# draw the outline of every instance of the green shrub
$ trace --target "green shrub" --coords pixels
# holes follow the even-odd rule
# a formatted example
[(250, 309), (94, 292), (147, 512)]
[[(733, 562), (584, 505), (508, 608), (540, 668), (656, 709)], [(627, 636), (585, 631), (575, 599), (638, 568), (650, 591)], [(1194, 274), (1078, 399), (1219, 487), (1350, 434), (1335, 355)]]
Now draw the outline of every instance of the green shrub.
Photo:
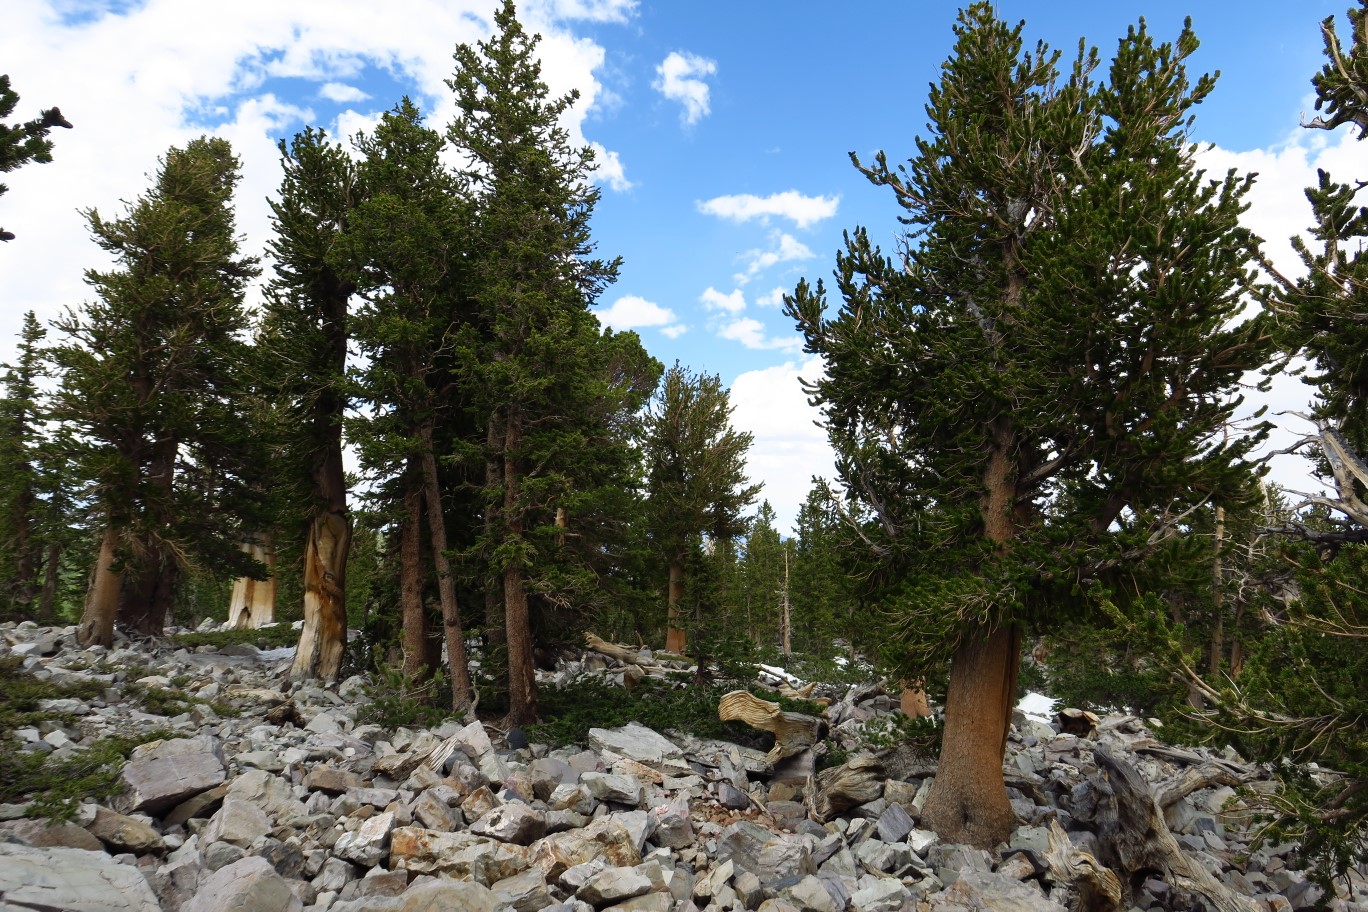
[(225, 647), (229, 645), (248, 644), (264, 650), (297, 645), (300, 633), (288, 624), (278, 623), (267, 627), (201, 632), (196, 631), (177, 634), (170, 637), (173, 643), (192, 649), (201, 646)]

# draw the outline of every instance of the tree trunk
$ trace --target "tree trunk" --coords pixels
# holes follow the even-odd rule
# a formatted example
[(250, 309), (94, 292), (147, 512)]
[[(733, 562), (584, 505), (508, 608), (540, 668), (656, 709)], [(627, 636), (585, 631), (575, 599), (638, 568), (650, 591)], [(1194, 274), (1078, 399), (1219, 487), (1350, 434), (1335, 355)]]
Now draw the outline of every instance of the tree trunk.
[(936, 777), (922, 814), (923, 824), (938, 833), (945, 843), (965, 843), (989, 850), (1008, 839), (1015, 824), (1015, 816), (1007, 796), (1002, 767), (1006, 738), (1015, 701), (1021, 632), (1015, 625), (1002, 625), (987, 633), (971, 632), (956, 651), (952, 660), (942, 745)]
[[(991, 849), (1008, 838), (1016, 820), (1006, 792), (1002, 765), (1016, 692), (1021, 646), (1020, 626), (1007, 622), (985, 629), (980, 626), (967, 632), (952, 658), (941, 752), (935, 781), (923, 812), (923, 822), (945, 841)], [(1008, 418), (998, 418), (989, 427), (994, 443), (985, 467), (980, 505), (984, 536), (1002, 552), (1008, 548), (1023, 517), (1015, 497), (1014, 433)]]
[(267, 536), (262, 536), (259, 541), (245, 542), (240, 546), (242, 550), (267, 567), (269, 576), (264, 581), (244, 576), (236, 579), (231, 592), (228, 619), (229, 625), (236, 629), (258, 628), (273, 622), (276, 596), (275, 556)]
[(791, 638), (792, 634), (791, 615), (791, 607), (789, 593), (789, 559), (788, 548), (784, 549), (784, 583), (781, 606), (781, 646), (782, 654), (787, 657), (792, 655)]
[(1218, 505), (1215, 509), (1214, 545), (1212, 567), (1212, 587), (1213, 621), (1209, 665), (1209, 673), (1215, 681), (1220, 673), (1224, 651), (1224, 601), (1222, 555), (1225, 521), (1225, 512), (1223, 506)]
[[(289, 677), (296, 680), (312, 678), (334, 681), (340, 678), (347, 637), (347, 620), (345, 598), (345, 576), (353, 525), (346, 504), (346, 486), (341, 447), (341, 416), (343, 404), (339, 396), (329, 395), (320, 398), (314, 420), (327, 427), (328, 439), (322, 446), (313, 479), (317, 508), (311, 520), (305, 545), (303, 595), (304, 624)], [(340, 348), (340, 357), (345, 358), (345, 332), (333, 340), (335, 352)]]
[(175, 558), (163, 544), (154, 541), (148, 543), (135, 571), (130, 575), (125, 574), (118, 614), (120, 626), (126, 631), (146, 636), (159, 636), (164, 632), (165, 622), (172, 608), (179, 571)]
[(404, 657), (403, 673), (408, 685), (425, 702), (430, 702), (425, 688), (434, 671), (434, 666), (430, 662), (431, 651), (429, 642), (433, 637), (421, 591), (421, 565), (420, 530), (423, 494), (411, 472), (405, 480), (406, 488), (403, 499), (404, 510), (400, 528), (400, 599), (402, 618), (402, 637)]
[[(522, 560), (516, 556), (507, 560), (503, 573), (504, 603), (508, 654), (509, 702), (508, 725), (524, 725), (535, 721), (538, 715), (534, 659), (529, 607)], [(521, 441), (521, 427), (515, 416), (510, 415), (505, 426), (503, 469), (505, 544), (521, 545), (525, 530), (520, 496), (521, 478), (517, 454)]]
[(678, 557), (669, 565), (667, 631), (665, 651), (679, 655), (685, 655), (687, 650), (686, 631), (681, 627), (679, 603), (683, 597), (684, 587), (684, 567), (682, 557)]
[(82, 647), (97, 645), (107, 647), (112, 646), (114, 625), (119, 602), (123, 571), (115, 566), (118, 530), (110, 523), (104, 530), (97, 560), (92, 572), (92, 580), (87, 592), (83, 614), (77, 633), (77, 639)]
[(55, 620), (55, 605), (58, 583), (58, 576), (62, 551), (61, 545), (56, 541), (52, 541), (48, 545), (44, 568), (44, 579), (40, 599), (38, 617), (40, 623), (49, 623)]
[(452, 689), (452, 710), (463, 711), (469, 708), (472, 696), (465, 643), (454, 584), (447, 555), (447, 539), (433, 445), (432, 426), (426, 425), (419, 430), (422, 443), (421, 463), (430, 539), (438, 585)]
[(315, 516), (311, 524), (304, 557), (304, 623), (290, 675), (293, 679), (317, 678), (328, 682), (340, 679), (347, 636), (347, 620), (345, 602), (345, 570), (351, 535), (351, 522), (343, 512), (325, 512)]
[(16, 574), (12, 584), (14, 601), (27, 614), (27, 608), (32, 605), (36, 575), (36, 560), (31, 541), (32, 517), (34, 497), (29, 479), (32, 469), (25, 463), (20, 466), (24, 476), (21, 489), (16, 499), (13, 517), (13, 545), (17, 558)]
[[(495, 411), (487, 421), (487, 447), (485, 489), (487, 495), (484, 519), (486, 548), (488, 552), (485, 556), (487, 565), (493, 566), (492, 552), (494, 545), (500, 538), (500, 509), (494, 493), (500, 490), (503, 483), (503, 462), (499, 455), (503, 445), (503, 428), (499, 412)], [(487, 643), (503, 643), (506, 638), (506, 625), (502, 573), (488, 572), (485, 583), (485, 626)]]

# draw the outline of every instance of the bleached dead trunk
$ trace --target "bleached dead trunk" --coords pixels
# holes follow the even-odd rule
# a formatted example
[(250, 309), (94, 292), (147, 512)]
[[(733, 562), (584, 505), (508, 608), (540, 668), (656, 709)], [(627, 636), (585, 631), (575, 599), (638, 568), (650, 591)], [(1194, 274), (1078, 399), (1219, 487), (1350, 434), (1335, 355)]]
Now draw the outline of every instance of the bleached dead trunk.
[(274, 622), (274, 615), (276, 594), (275, 557), (267, 536), (262, 536), (259, 541), (244, 542), (240, 549), (268, 568), (269, 577), (263, 581), (244, 576), (236, 579), (232, 589), (228, 614), (228, 624), (235, 629), (258, 628)]

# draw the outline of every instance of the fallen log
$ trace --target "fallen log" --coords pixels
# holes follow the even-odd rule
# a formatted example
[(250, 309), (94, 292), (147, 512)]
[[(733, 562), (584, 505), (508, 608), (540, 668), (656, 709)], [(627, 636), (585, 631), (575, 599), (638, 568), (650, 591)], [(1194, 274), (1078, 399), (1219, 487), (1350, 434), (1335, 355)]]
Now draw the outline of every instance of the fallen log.
[(778, 704), (761, 699), (746, 691), (733, 691), (723, 696), (719, 703), (718, 714), (722, 721), (740, 721), (757, 730), (771, 732), (776, 738), (775, 744), (766, 757), (771, 766), (783, 759), (813, 747), (825, 733), (825, 723), (821, 719), (805, 714), (782, 711)]
[(586, 632), (585, 636), (586, 644), (590, 650), (617, 660), (625, 664), (638, 664), (641, 660), (641, 651), (608, 642), (591, 632)]
[(1236, 894), (1183, 851), (1167, 826), (1163, 812), (1152, 789), (1130, 764), (1114, 756), (1105, 744), (1094, 747), (1094, 758), (1103, 774), (1096, 783), (1098, 800), (1094, 818), (1104, 861), (1128, 880), (1148, 872), (1159, 872), (1172, 886), (1199, 895), (1214, 912), (1255, 912), (1258, 908), (1252, 901)]

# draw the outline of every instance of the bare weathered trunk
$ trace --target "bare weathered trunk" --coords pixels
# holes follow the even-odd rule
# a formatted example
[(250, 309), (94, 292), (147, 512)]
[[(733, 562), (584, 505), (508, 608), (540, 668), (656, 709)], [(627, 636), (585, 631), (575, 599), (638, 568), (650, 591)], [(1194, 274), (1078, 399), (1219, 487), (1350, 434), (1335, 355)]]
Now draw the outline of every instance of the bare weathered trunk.
[(77, 633), (78, 642), (84, 647), (95, 645), (108, 647), (112, 645), (114, 626), (122, 583), (122, 568), (116, 568), (116, 552), (118, 540), (118, 530), (110, 523), (105, 528), (90, 585), (87, 591), (83, 614)]
[(258, 628), (273, 622), (276, 596), (275, 555), (267, 536), (262, 536), (259, 541), (244, 542), (240, 549), (267, 567), (268, 576), (264, 581), (244, 576), (236, 579), (231, 592), (228, 619), (229, 626), (238, 629)]
[[(523, 725), (535, 721), (538, 715), (532, 636), (524, 566), (515, 557), (505, 565), (503, 573), (504, 604), (508, 655), (509, 705), (507, 725)], [(509, 415), (506, 422), (503, 452), (504, 520), (506, 542), (520, 542), (526, 533), (521, 503), (521, 471), (517, 454), (521, 444), (521, 427), (516, 415)]]
[(687, 644), (686, 633), (681, 625), (679, 604), (682, 599), (684, 591), (684, 568), (682, 556), (670, 562), (667, 598), (668, 603), (667, 632), (665, 647), (667, 652), (682, 655), (686, 654)]
[(317, 678), (328, 682), (340, 679), (347, 634), (347, 620), (345, 604), (345, 570), (351, 535), (351, 521), (344, 513), (328, 512), (316, 516), (311, 523), (304, 558), (304, 589), (303, 600), (304, 624), (290, 674), (293, 679)]
[(943, 740), (936, 777), (923, 811), (922, 823), (939, 834), (946, 843), (965, 843), (989, 850), (1008, 839), (1016, 821), (1007, 794), (1002, 768), (1006, 737), (1015, 700), (1020, 642), (1020, 628), (1005, 624), (985, 634), (971, 632), (953, 656), (946, 704)]
[(435, 456), (433, 450), (433, 430), (429, 424), (419, 430), (422, 443), (421, 464), (430, 539), (438, 586), (452, 687), (452, 710), (462, 711), (470, 707), (472, 695), (465, 643), (453, 580), (447, 555), (447, 540)]
[(410, 477), (406, 478), (406, 487), (403, 499), (404, 511), (400, 526), (400, 600), (402, 619), (403, 673), (410, 687), (426, 700), (427, 693), (419, 689), (426, 685), (433, 673), (435, 667), (430, 660), (432, 652), (430, 645), (433, 635), (421, 592), (421, 551), (422, 493), (411, 471)]

